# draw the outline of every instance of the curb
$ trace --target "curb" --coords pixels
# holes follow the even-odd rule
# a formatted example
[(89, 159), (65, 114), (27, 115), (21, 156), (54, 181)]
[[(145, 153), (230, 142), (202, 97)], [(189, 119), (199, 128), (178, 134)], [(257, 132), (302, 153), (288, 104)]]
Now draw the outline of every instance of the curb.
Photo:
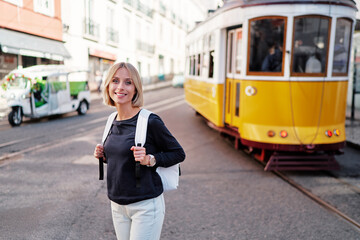
[(360, 144), (349, 141), (346, 140), (346, 146), (348, 146), (355, 149), (360, 150)]

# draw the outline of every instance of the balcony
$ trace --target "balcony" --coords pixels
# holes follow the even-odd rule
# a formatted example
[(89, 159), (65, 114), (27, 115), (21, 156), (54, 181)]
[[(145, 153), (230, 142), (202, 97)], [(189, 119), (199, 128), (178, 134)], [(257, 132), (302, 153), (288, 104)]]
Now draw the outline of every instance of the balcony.
[(155, 50), (155, 46), (153, 45), (151, 45), (145, 42), (143, 42), (139, 40), (137, 40), (136, 43), (136, 48), (137, 50), (145, 52), (149, 54), (154, 54)]
[(110, 27), (107, 27), (106, 32), (106, 38), (107, 42), (109, 42), (117, 44), (119, 40), (118, 31), (115, 31), (114, 28)]
[(165, 17), (166, 15), (166, 7), (164, 3), (160, 1), (159, 4), (159, 13)]
[(149, 7), (146, 5), (142, 3), (138, 0), (123, 0), (124, 4), (128, 5), (129, 6), (134, 8), (140, 12), (141, 12), (151, 18), (153, 17), (153, 10)]
[(99, 37), (99, 24), (95, 23), (93, 20), (86, 18), (84, 21), (84, 35), (85, 35), (92, 38), (97, 40)]

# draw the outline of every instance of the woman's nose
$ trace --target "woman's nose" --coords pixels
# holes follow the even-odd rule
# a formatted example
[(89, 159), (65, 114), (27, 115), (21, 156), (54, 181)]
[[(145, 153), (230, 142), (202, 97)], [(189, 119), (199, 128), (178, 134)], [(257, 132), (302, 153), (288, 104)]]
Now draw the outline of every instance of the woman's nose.
[(124, 89), (125, 84), (124, 84), (123, 80), (122, 82), (121, 80), (117, 86), (118, 89)]

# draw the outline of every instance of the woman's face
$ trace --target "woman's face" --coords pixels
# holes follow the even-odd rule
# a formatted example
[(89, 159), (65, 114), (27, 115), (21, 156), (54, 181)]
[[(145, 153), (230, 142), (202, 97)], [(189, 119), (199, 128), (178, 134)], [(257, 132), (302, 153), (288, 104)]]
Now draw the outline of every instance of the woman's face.
[(121, 68), (116, 71), (114, 75), (110, 81), (109, 88), (109, 95), (116, 105), (132, 104), (132, 100), (136, 92), (136, 89), (132, 79), (130, 78), (130, 74), (126, 68)]

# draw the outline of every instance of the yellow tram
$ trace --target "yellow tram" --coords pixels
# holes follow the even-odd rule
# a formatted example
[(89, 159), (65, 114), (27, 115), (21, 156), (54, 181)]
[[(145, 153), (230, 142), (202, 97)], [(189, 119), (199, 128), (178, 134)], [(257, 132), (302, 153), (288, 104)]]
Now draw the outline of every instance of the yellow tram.
[(300, 1), (278, 0), (228, 0), (207, 19), (196, 26), (187, 36), (186, 51), (185, 97), (187, 102), (199, 114), (206, 118), (210, 125), (220, 131), (234, 137), (236, 147), (243, 146), (254, 152), (258, 152), (258, 158), (267, 163), (266, 170), (279, 169), (330, 169), (338, 167), (334, 157), (345, 144), (345, 121), (347, 88), (349, 77), (349, 67), (350, 52), (357, 8), (353, 0), (304, 0)]

